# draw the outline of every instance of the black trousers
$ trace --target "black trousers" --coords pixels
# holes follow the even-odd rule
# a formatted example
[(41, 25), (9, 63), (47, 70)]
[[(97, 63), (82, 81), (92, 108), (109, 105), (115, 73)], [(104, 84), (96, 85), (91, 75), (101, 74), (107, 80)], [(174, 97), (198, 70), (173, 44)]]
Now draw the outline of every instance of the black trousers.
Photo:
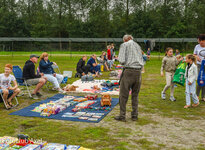
[(82, 74), (84, 72), (86, 74), (88, 74), (90, 67), (91, 66), (86, 65), (88, 66), (83, 66), (81, 69), (84, 71), (82, 72), (81, 70), (77, 70), (78, 73)]
[(131, 96), (132, 104), (132, 114), (131, 112), (132, 117), (137, 117), (138, 115), (138, 95), (140, 90), (141, 84), (141, 70), (129, 69), (125, 69), (122, 75), (120, 82), (120, 93), (119, 97), (120, 111), (120, 116), (125, 117), (126, 113), (126, 104), (128, 100), (129, 96), (129, 92), (131, 88), (132, 91), (132, 98)]

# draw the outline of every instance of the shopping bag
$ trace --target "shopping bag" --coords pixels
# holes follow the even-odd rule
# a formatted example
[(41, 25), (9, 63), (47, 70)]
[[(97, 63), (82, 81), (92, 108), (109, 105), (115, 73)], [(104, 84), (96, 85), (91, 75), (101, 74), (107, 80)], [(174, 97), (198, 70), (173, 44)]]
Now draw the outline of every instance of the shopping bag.
[(205, 86), (205, 69), (204, 71), (205, 60), (202, 60), (201, 66), (198, 77), (197, 82), (199, 86)]
[(184, 86), (185, 81), (185, 77), (186, 63), (181, 61), (177, 68), (173, 78), (173, 82), (180, 85)]

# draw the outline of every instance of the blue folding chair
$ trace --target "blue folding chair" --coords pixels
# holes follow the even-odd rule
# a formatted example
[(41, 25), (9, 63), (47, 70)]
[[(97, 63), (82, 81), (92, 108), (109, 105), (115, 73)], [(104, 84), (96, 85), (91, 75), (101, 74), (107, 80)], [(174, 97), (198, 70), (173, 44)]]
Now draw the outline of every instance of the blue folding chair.
[(19, 86), (24, 86), (22, 87), (26, 88), (27, 91), (30, 98), (32, 98), (29, 88), (29, 86), (31, 85), (27, 84), (26, 80), (23, 79), (23, 74), (22, 69), (18, 66), (13, 66), (13, 73)]
[[(3, 101), (6, 108), (7, 110), (8, 108), (6, 104), (6, 102), (3, 97), (3, 91), (4, 90), (0, 89), (0, 94), (2, 101)], [(18, 99), (15, 97), (14, 97), (16, 101), (16, 104), (11, 108), (13, 108), (19, 105)], [(13, 93), (14, 92), (9, 92), (8, 99)]]

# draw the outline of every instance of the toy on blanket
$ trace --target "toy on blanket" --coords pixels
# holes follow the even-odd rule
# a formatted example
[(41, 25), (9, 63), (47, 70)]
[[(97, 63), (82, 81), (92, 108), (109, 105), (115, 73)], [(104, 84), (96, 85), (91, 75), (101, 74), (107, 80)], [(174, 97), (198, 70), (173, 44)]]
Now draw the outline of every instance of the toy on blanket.
[(72, 91), (76, 91), (76, 88), (78, 88), (78, 86), (76, 86), (68, 84), (68, 85), (63, 88), (63, 90), (68, 92)]
[(94, 101), (87, 101), (80, 103), (75, 106), (76, 107), (71, 110), (74, 112), (82, 110), (80, 109), (84, 109), (88, 108), (88, 106), (93, 104), (96, 102)]
[(111, 106), (111, 103), (112, 99), (110, 95), (108, 94), (103, 94), (101, 98), (101, 106), (108, 106), (106, 105)]
[(123, 66), (122, 65), (118, 65), (114, 68), (119, 69), (123, 69)]
[(15, 145), (8, 147), (3, 150), (18, 150), (22, 148), (23, 148), (23, 146)]
[(115, 78), (120, 79), (121, 73), (122, 75), (122, 70), (113, 70), (115, 71), (111, 71), (109, 75), (111, 78)]
[(80, 102), (87, 101), (89, 99), (87, 98), (82, 97), (74, 99), (74, 101)]
[(108, 87), (118, 86), (119, 84), (119, 80), (115, 80), (109, 81), (110, 80), (103, 82), (101, 85), (101, 86)]
[[(93, 111), (100, 111), (98, 110), (103, 111), (107, 111), (111, 110), (111, 107), (96, 107), (90, 106), (87, 108), (85, 108), (90, 110)], [(104, 114), (103, 113), (103, 115), (104, 115)]]
[(79, 102), (71, 101), (71, 100), (75, 98), (72, 96), (66, 96), (56, 101), (51, 101), (48, 103), (41, 104), (40, 106), (34, 108), (32, 111), (37, 112), (42, 114), (39, 115), (49, 117), (51, 115), (55, 115), (61, 112), (67, 108), (68, 107), (77, 103)]
[(30, 144), (27, 145), (20, 149), (21, 150), (41, 150), (41, 149), (40, 145)]
[(0, 140), (0, 149), (3, 149), (12, 145), (18, 141), (18, 138), (7, 136), (3, 136), (5, 137), (1, 137)]
[(44, 148), (43, 146), (42, 150), (66, 150), (66, 145), (64, 144), (52, 143), (47, 144)]
[(20, 139), (18, 143), (16, 143), (16, 145), (21, 146), (25, 146), (29, 144), (34, 144), (34, 142), (30, 140)]
[(99, 85), (95, 85), (91, 88), (97, 90), (99, 90), (101, 89), (97, 86)]
[(6, 148), (10, 146), (7, 144), (0, 144), (0, 150), (4, 150)]
[(97, 99), (98, 96), (96, 95), (88, 95), (84, 97), (87, 98), (89, 100), (93, 100)]

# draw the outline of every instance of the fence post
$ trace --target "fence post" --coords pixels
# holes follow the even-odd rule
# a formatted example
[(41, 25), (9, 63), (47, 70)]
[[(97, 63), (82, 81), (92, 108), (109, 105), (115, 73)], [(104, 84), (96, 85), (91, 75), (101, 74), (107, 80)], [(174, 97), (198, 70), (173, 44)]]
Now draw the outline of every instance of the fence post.
[(70, 57), (72, 57), (71, 46), (71, 40), (69, 40), (69, 45)]
[(12, 59), (13, 57), (13, 40), (12, 42)]
[(160, 46), (160, 37), (159, 40), (159, 52), (158, 59), (160, 60), (161, 47)]

